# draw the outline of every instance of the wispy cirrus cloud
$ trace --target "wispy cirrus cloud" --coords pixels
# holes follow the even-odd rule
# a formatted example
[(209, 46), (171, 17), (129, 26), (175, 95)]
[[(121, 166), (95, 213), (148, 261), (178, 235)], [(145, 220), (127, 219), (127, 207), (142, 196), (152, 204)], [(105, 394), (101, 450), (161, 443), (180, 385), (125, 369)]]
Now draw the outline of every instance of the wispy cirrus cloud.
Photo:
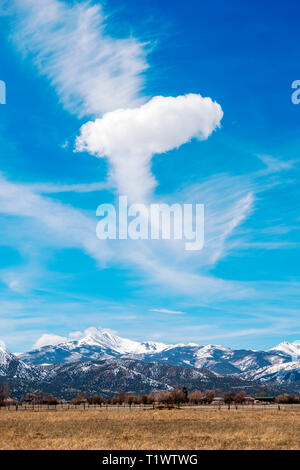
[(36, 183), (28, 184), (28, 187), (37, 193), (46, 194), (69, 193), (69, 192), (80, 193), (87, 193), (99, 191), (107, 190), (112, 188), (112, 184), (108, 182), (97, 182), (93, 183), (84, 183), (70, 184), (48, 183)]
[[(27, 185), (11, 183), (4, 176), (0, 175), (0, 199), (1, 203), (0, 214), (14, 216), (21, 218), (18, 222), (8, 221), (2, 229), (2, 237), (7, 236), (12, 241), (22, 250), (24, 245), (26, 252), (33, 238), (39, 238), (38, 247), (43, 245), (54, 246), (77, 247), (82, 249), (100, 263), (105, 262), (110, 251), (106, 243), (97, 239), (95, 235), (95, 223), (93, 219), (79, 210), (67, 205), (38, 194)], [(36, 246), (31, 249), (33, 257), (36, 253)], [(30, 219), (30, 226), (25, 224)], [(23, 230), (19, 231), (21, 222)]]
[(0, 179), (0, 217), (13, 216), (17, 218), (3, 219), (1, 234), (2, 241), (17, 248), (25, 257), (28, 263), (25, 267), (0, 270), (0, 279), (13, 290), (23, 291), (29, 288), (36, 278), (42, 278), (41, 273), (44, 257), (45, 247), (60, 248), (78, 248), (83, 251), (96, 261), (98, 265), (104, 267), (109, 261), (112, 265), (116, 263), (136, 269), (141, 273), (146, 284), (153, 283), (167, 289), (190, 295), (197, 295), (200, 291), (204, 297), (209, 298), (217, 289), (219, 298), (246, 295), (243, 285), (236, 282), (226, 281), (198, 273), (200, 267), (204, 267), (209, 261), (199, 258), (192, 263), (190, 258), (184, 253), (173, 262), (174, 252), (179, 248), (170, 244), (167, 251), (164, 244), (157, 244), (153, 241), (144, 241), (139, 245), (140, 249), (136, 250), (136, 242), (125, 240), (126, 244), (125, 250), (122, 241), (114, 240), (99, 240), (95, 235), (96, 221), (94, 216), (45, 196), (39, 194), (28, 185), (10, 182), (2, 175)]
[(136, 105), (142, 102), (140, 93), (143, 88), (143, 73), (148, 67), (146, 59), (146, 45), (134, 38), (117, 39), (109, 36), (106, 31), (106, 23), (107, 19), (100, 5), (93, 4), (89, 1), (77, 3), (54, 0), (8, 0), (6, 4), (6, 13), (10, 13), (14, 19), (14, 25), (12, 39), (24, 56), (30, 56), (40, 74), (47, 76), (51, 83), (57, 91), (61, 102), (66, 109), (81, 116), (88, 115), (98, 116), (103, 113), (114, 109)]
[(185, 314), (186, 312), (174, 310), (172, 310), (164, 308), (153, 308), (149, 310), (153, 312), (168, 314), (173, 315), (178, 315)]
[[(153, 200), (158, 177), (151, 172), (152, 155), (178, 147), (192, 138), (205, 139), (220, 125), (223, 110), (209, 99), (180, 97), (174, 98), (157, 97), (146, 104), (141, 92), (143, 88), (143, 74), (147, 67), (145, 44), (135, 38), (118, 39), (108, 36), (105, 29), (107, 20), (100, 6), (87, 2), (64, 2), (56, 0), (9, 0), (6, 5), (14, 20), (12, 37), (19, 50), (33, 61), (39, 73), (47, 77), (56, 90), (63, 106), (79, 116), (104, 117), (82, 127), (78, 148), (110, 159), (111, 175), (119, 192), (126, 192), (134, 198)], [(36, 284), (41, 275), (42, 253), (49, 247), (65, 248), (76, 247), (86, 253), (103, 267), (106, 262), (134, 270), (137, 285), (152, 292), (156, 289), (173, 296), (186, 296), (193, 305), (213, 305), (217, 308), (225, 301), (232, 307), (234, 301), (278, 300), (285, 304), (298, 301), (296, 292), (299, 286), (286, 283), (274, 284), (241, 282), (217, 277), (212, 271), (217, 263), (234, 250), (257, 246), (261, 242), (252, 243), (251, 232), (242, 234), (243, 222), (254, 213), (257, 193), (270, 188), (276, 183), (267, 177), (293, 168), (294, 161), (283, 162), (269, 156), (261, 156), (265, 169), (246, 177), (221, 174), (204, 179), (199, 177), (200, 183), (181, 192), (165, 197), (165, 202), (202, 202), (206, 208), (206, 238), (204, 251), (192, 255), (184, 251), (180, 243), (136, 243), (100, 242), (95, 235), (95, 216), (44, 196), (62, 192), (88, 192), (112, 188), (106, 183), (76, 184), (72, 185), (40, 184), (29, 185), (13, 183), (1, 177), (0, 184), (0, 212), (5, 222), (0, 229), (7, 244), (12, 244), (28, 257), (28, 263), (25, 267), (1, 270), (0, 279), (13, 293), (20, 294)], [(172, 314), (180, 320), (180, 314), (168, 309), (157, 309), (157, 313)], [(240, 335), (257, 334), (255, 328), (240, 329)]]
[(264, 170), (260, 170), (262, 174), (266, 174), (279, 173), (279, 172), (291, 170), (299, 160), (282, 160), (273, 156), (261, 154), (256, 156), (264, 164), (266, 168)]

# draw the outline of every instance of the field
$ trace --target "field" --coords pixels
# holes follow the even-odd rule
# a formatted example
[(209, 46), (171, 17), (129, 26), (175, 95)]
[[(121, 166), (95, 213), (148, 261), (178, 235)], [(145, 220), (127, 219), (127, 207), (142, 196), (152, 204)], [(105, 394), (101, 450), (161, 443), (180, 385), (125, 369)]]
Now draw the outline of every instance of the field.
[(0, 449), (96, 449), (100, 450), (157, 449), (176, 450), (217, 449), (300, 449), (300, 409), (284, 407), (280, 410), (267, 408), (236, 410), (201, 408), (197, 409), (143, 410), (106, 409), (90, 410), (24, 411), (0, 410)]

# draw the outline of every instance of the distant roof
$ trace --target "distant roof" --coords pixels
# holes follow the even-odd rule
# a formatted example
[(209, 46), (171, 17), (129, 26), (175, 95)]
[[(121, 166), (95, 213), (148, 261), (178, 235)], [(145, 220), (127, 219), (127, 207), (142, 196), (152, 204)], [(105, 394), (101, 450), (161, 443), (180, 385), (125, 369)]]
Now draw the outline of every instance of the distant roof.
[(255, 397), (255, 399), (273, 399), (276, 397), (274, 396), (259, 396)]

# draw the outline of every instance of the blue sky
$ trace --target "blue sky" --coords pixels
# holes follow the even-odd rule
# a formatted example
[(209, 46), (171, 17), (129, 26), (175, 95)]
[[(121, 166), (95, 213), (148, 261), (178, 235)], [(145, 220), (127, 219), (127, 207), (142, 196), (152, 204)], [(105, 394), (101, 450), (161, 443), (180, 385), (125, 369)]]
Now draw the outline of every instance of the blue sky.
[[(296, 1), (277, 2), (239, 1), (182, 2), (118, 0), (99, 2), (43, 0), (37, 6), (33, 0), (12, 0), (0, 9), (0, 77), (7, 85), (7, 105), (0, 105), (0, 337), (12, 351), (29, 350), (43, 333), (65, 336), (93, 325), (116, 330), (118, 334), (139, 340), (149, 339), (166, 342), (186, 342), (211, 343), (243, 348), (268, 348), (284, 340), (299, 341), (299, 230), (300, 106), (291, 103), (292, 82), (300, 78), (298, 6)], [(119, 163), (108, 158), (96, 158), (90, 151), (74, 152), (83, 125), (119, 108), (139, 108), (155, 96), (176, 97), (191, 93), (209, 97), (220, 105), (224, 114), (221, 124), (207, 139), (190, 142), (152, 157), (144, 178), (154, 177), (156, 182), (151, 193), (151, 201), (204, 203), (206, 208), (206, 241), (202, 252), (187, 253), (167, 242), (100, 241), (96, 237), (96, 208), (101, 203), (114, 202), (120, 191), (120, 181), (110, 176)], [(129, 189), (145, 183), (125, 178)], [(142, 143), (152, 132), (136, 136)]]

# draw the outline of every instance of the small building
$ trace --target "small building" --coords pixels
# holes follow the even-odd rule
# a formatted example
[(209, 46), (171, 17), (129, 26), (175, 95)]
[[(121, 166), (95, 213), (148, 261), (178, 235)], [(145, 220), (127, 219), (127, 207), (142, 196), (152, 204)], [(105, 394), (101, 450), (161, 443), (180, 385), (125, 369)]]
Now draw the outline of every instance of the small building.
[(259, 402), (260, 403), (262, 402), (267, 403), (271, 403), (275, 401), (275, 396), (256, 396), (255, 398), (255, 402)]

